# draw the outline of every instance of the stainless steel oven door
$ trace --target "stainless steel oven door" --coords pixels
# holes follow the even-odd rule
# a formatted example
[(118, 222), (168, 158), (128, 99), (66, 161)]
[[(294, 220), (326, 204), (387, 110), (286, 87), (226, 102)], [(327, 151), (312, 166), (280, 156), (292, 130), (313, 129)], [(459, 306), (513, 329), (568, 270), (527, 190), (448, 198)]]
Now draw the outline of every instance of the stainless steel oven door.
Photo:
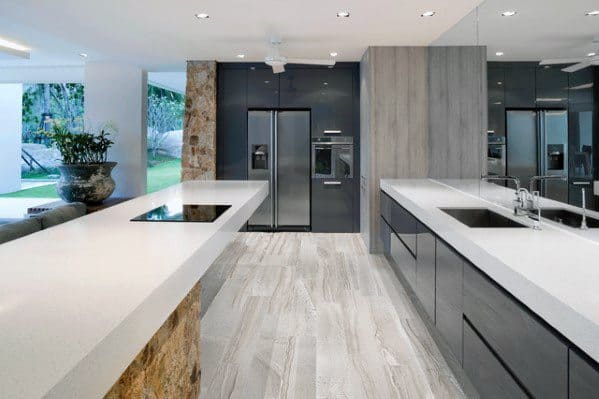
[(349, 144), (321, 143), (313, 143), (312, 148), (312, 177), (320, 179), (328, 179), (353, 178), (353, 145)]

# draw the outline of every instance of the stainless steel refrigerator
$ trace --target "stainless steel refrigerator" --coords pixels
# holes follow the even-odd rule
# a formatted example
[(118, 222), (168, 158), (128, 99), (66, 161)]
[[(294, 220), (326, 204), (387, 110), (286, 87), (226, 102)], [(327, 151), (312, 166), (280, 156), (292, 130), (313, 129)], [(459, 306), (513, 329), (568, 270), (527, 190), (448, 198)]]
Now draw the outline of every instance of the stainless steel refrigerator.
[(567, 150), (568, 138), (568, 116), (566, 110), (540, 110), (536, 111), (522, 110), (511, 110), (506, 112), (507, 160), (507, 174), (519, 177), (523, 185), (527, 187), (529, 179), (536, 175), (562, 176), (565, 180), (547, 180), (538, 184), (542, 196), (563, 202), (568, 202), (568, 154)]
[(269, 196), (248, 221), (248, 230), (309, 230), (310, 226), (310, 111), (248, 111), (248, 180), (268, 180), (270, 184)]

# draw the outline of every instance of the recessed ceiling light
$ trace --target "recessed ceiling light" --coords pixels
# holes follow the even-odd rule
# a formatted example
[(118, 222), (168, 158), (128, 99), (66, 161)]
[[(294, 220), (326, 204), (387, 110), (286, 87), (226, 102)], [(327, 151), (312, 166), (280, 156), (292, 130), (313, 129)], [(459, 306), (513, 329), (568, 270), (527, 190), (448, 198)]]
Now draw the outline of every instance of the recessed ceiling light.
[(599, 15), (599, 10), (592, 10), (594, 11), (590, 11), (585, 14), (587, 16), (595, 16)]
[(431, 17), (435, 15), (437, 13), (433, 11), (426, 11), (421, 14), (421, 17)]
[(596, 56), (596, 53), (595, 52), (591, 52), (587, 54), (588, 57), (592, 57)]
[(337, 57), (338, 53), (336, 52), (331, 52), (330, 55), (332, 57)]
[(4, 47), (23, 52), (28, 51), (30, 51), (30, 48), (28, 48), (19, 44), (3, 39), (0, 38), (0, 46)]
[(245, 54), (237, 54), (236, 57), (241, 59), (245, 58)]
[(340, 18), (346, 18), (350, 17), (350, 12), (346, 11), (340, 11), (336, 13), (336, 16)]
[(204, 13), (199, 13), (194, 15), (196, 16), (195, 17), (199, 19), (208, 19), (211, 17), (208, 14)]
[(509, 10), (501, 13), (501, 15), (505, 17), (509, 17), (513, 16), (517, 14), (517, 11)]
[(504, 52), (503, 52), (499, 51), (501, 52), (496, 52), (496, 56), (500, 56), (499, 57), (504, 55)]
[(83, 58), (87, 58), (88, 56), (88, 54), (86, 53), (79, 53), (79, 56)]

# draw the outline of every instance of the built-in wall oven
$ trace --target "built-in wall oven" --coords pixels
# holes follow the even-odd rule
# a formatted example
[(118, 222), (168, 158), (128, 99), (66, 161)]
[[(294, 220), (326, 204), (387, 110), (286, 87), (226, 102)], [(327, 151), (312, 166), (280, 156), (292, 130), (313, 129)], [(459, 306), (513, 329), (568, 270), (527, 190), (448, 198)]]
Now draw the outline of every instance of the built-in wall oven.
[(323, 137), (313, 138), (312, 143), (312, 177), (319, 179), (334, 179), (353, 178), (353, 138), (345, 136), (339, 136), (335, 137)]

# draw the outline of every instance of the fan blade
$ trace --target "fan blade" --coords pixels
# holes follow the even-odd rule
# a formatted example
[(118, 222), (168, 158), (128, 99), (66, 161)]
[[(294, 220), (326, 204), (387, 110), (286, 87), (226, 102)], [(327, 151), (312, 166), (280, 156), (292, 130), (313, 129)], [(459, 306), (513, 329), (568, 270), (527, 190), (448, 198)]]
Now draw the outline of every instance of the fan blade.
[(570, 73), (578, 71), (588, 67), (592, 65), (592, 62), (588, 61), (584, 61), (566, 68), (562, 69), (562, 71)]
[(284, 64), (280, 64), (279, 63), (271, 65), (274, 73), (276, 74), (281, 73), (285, 71)]
[(290, 58), (292, 59), (287, 59), (287, 63), (296, 64), (315, 65), (334, 66), (336, 62), (335, 60), (329, 59), (296, 59)]
[(539, 65), (543, 66), (544, 65), (568, 64), (579, 63), (585, 60), (586, 59), (580, 58), (576, 58), (578, 59), (547, 59), (540, 61)]

